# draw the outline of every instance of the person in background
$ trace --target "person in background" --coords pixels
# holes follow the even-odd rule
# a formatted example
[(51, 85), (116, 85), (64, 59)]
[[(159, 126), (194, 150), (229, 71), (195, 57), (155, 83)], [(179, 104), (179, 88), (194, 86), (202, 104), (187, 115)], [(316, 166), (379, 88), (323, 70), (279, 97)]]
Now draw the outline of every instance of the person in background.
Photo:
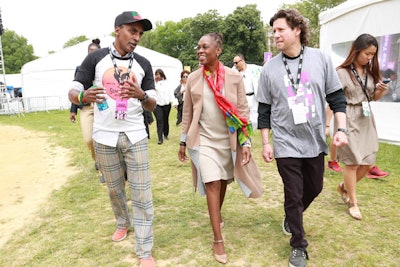
[(177, 99), (175, 97), (173, 91), (169, 85), (166, 80), (167, 79), (162, 69), (157, 69), (155, 72), (155, 76), (157, 99), (157, 106), (153, 112), (156, 118), (157, 131), (158, 137), (158, 144), (162, 144), (164, 139), (168, 140), (169, 132), (169, 116), (171, 109), (171, 105), (176, 106), (178, 105)]
[(250, 64), (246, 63), (245, 58), (242, 54), (237, 54), (233, 60), (234, 65), (233, 68), (239, 71), (243, 77), (246, 90), (246, 96), (250, 111), (250, 119), (254, 128), (257, 129), (258, 113), (258, 103), (256, 100), (258, 87), (258, 83), (262, 67), (254, 64)]
[(400, 81), (399, 81), (397, 73), (391, 69), (387, 69), (381, 73), (384, 79), (385, 79), (387, 83), (388, 81), (389, 89), (385, 91), (383, 95), (379, 100), (381, 102), (399, 102), (400, 100)]
[[(333, 136), (332, 141), (335, 146), (343, 146), (347, 144), (346, 125), (346, 102), (340, 82), (330, 57), (319, 49), (308, 47), (308, 22), (296, 9), (280, 9), (270, 20), (270, 25), (273, 30), (275, 43), (280, 53), (265, 63), (260, 78), (257, 99), (259, 103), (258, 112), (258, 127), (261, 131), (262, 141), (262, 156), (265, 162), (271, 162), (275, 159), (284, 187), (284, 204), (285, 216), (281, 225), (285, 234), (291, 235), (290, 244), (292, 248), (289, 259), (289, 266), (306, 266), (308, 255), (303, 220), (304, 213), (321, 191), (323, 187), (324, 171), (324, 156), (329, 153), (325, 134), (326, 112), (326, 101), (334, 112), (335, 122), (339, 129)], [(272, 128), (273, 147), (270, 141), (270, 133)]]
[(375, 101), (379, 99), (388, 88), (387, 84), (383, 83), (378, 60), (378, 53), (379, 47), (376, 38), (369, 34), (360, 34), (352, 44), (348, 55), (342, 64), (337, 67), (337, 72), (343, 87), (347, 103), (347, 112), (348, 146), (338, 148), (337, 153), (338, 161), (345, 165), (343, 172), (344, 182), (339, 184), (338, 190), (342, 198), (348, 207), (348, 212), (351, 217), (358, 220), (363, 219), (359, 208), (356, 193), (356, 184), (365, 177), (368, 172), (375, 163), (379, 145), (375, 121), (370, 105), (370, 101)]
[(198, 189), (201, 195), (206, 195), (208, 209), (213, 235), (212, 247), (215, 260), (220, 263), (226, 264), (228, 260), (221, 231), (224, 225), (222, 218), (221, 211), (225, 196), (228, 183), (232, 182), (235, 177), (240, 181), (239, 185), (248, 197), (254, 198), (262, 196), (261, 175), (251, 155), (251, 139), (252, 131), (245, 91), (243, 80), (239, 73), (223, 65), (219, 60), (222, 50), (222, 36), (217, 33), (207, 33), (201, 37), (197, 45), (197, 56), (201, 67), (190, 74), (187, 83), (183, 109), (182, 130), (178, 155), (179, 160), (183, 162), (187, 161), (186, 146), (190, 155), (194, 187)]
[[(93, 132), (93, 117), (94, 119), (93, 103), (85, 105), (78, 105), (71, 102), (70, 113), (70, 119), (72, 123), (75, 123), (78, 113), (78, 109), (81, 109), (80, 121), (82, 133), (84, 141), (91, 153), (92, 158), (95, 162), (95, 170), (99, 170), (96, 160), (95, 153), (92, 136)], [(100, 39), (97, 38), (92, 40), (92, 41), (88, 46), (88, 54), (96, 50), (101, 48), (100, 43)], [(100, 182), (104, 184), (104, 177), (100, 172)], [(79, 68), (79, 66), (77, 66), (75, 72), (75, 76)]]
[(154, 121), (154, 119), (152, 115), (152, 112), (145, 110), (143, 112), (144, 121), (146, 129), (147, 135), (148, 135), (148, 139), (150, 139), (150, 131), (149, 127)]
[[(143, 109), (152, 112), (156, 104), (156, 96), (153, 72), (151, 64), (148, 59), (134, 52), (144, 32), (152, 29), (152, 24), (148, 19), (144, 19), (135, 11), (125, 11), (115, 18), (115, 40), (109, 47), (100, 49), (88, 54), (82, 63), (69, 92), (69, 100), (76, 104), (96, 103), (94, 111), (93, 138), (97, 161), (105, 179), (113, 212), (116, 220), (117, 228), (112, 236), (114, 242), (123, 241), (127, 236), (129, 227), (133, 224), (136, 241), (135, 249), (141, 267), (152, 267), (157, 266), (152, 256), (153, 240), (153, 222), (154, 212), (151, 187), (148, 141), (143, 115)], [(133, 218), (131, 218), (125, 190), (126, 177), (129, 184)]]
[(183, 70), (181, 73), (181, 78), (180, 83), (174, 92), (174, 95), (178, 102), (177, 111), (177, 117), (176, 126), (179, 126), (182, 121), (182, 114), (184, 99), (185, 92), (186, 88), (186, 84), (188, 76), (191, 73), (187, 70)]
[[(342, 172), (342, 168), (341, 167), (337, 161), (337, 155), (336, 148), (333, 144), (332, 141), (329, 145), (329, 148), (330, 160), (328, 160), (327, 168), (333, 171), (338, 172)], [(379, 169), (377, 165), (373, 165), (373, 166), (368, 172), (366, 176), (367, 178), (376, 179), (384, 178), (388, 176), (390, 172), (386, 172)], [(332, 136), (334, 127), (334, 124), (332, 119), (332, 111), (327, 104), (326, 110), (327, 114), (326, 134), (328, 137), (328, 135)], [(341, 190), (339, 186), (339, 191)]]

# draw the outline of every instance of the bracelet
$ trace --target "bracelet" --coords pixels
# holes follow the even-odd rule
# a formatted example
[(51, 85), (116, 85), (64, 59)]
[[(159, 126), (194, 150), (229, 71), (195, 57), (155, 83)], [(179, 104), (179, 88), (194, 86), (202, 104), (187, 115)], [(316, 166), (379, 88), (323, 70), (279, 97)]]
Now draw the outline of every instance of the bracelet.
[(270, 143), (268, 141), (267, 143), (263, 143), (263, 145), (269, 145)]
[(240, 146), (245, 147), (251, 147), (252, 144), (251, 143), (250, 139), (248, 139)]
[(330, 125), (326, 125), (326, 127), (330, 127)]
[(78, 95), (78, 100), (81, 105), (82, 105), (86, 104), (83, 99), (84, 93), (84, 91), (81, 91)]
[(185, 146), (186, 148), (186, 142), (181, 141), (180, 144), (180, 146)]

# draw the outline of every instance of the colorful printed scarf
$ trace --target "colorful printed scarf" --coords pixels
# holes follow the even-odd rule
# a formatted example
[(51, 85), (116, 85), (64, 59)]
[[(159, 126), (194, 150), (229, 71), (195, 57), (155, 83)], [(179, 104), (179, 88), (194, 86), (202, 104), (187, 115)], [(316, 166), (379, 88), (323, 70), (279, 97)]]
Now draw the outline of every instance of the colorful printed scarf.
[(220, 61), (219, 63), (217, 73), (217, 82), (215, 83), (210, 71), (203, 65), (203, 75), (206, 80), (208, 85), (212, 89), (217, 104), (223, 113), (225, 119), (230, 132), (233, 133), (238, 129), (238, 134), (239, 144), (244, 145), (248, 139), (249, 140), (253, 133), (253, 130), (251, 122), (248, 122), (246, 118), (240, 116), (238, 111), (236, 107), (232, 104), (222, 95), (222, 91), (224, 82), (225, 75), (225, 71), (224, 67)]

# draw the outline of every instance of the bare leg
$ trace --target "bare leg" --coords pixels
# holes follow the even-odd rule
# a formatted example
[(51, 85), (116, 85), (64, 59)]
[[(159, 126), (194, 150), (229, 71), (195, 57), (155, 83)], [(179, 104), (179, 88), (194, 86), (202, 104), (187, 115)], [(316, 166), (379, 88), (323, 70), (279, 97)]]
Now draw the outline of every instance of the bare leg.
[(358, 165), (345, 165), (343, 173), (344, 175), (344, 187), (347, 192), (348, 195), (351, 203), (357, 203), (356, 190), (357, 177), (357, 173)]
[(336, 147), (333, 143), (334, 142), (330, 142), (330, 147), (329, 145), (330, 153), (330, 158), (331, 160), (335, 160), (336, 162), (337, 158)]
[[(223, 240), (220, 226), (221, 218), (221, 208), (223, 201), (220, 197), (225, 195), (226, 186), (226, 181), (224, 186), (223, 186), (221, 180), (213, 182), (206, 183), (206, 194), (210, 220), (214, 236), (214, 241)], [(221, 242), (217, 243), (213, 243), (214, 254), (221, 255), (225, 254), (224, 243)], [(225, 190), (222, 190), (223, 187)]]
[(357, 170), (356, 177), (357, 175), (357, 182), (358, 182), (364, 178), (367, 174), (369, 171), (374, 165), (360, 165)]
[(352, 217), (357, 219), (361, 219), (361, 216), (360, 211), (357, 204), (358, 203), (356, 193), (356, 186), (357, 182), (361, 180), (366, 174), (369, 170), (371, 166), (369, 165), (345, 165), (344, 172), (343, 170), (344, 178), (344, 187), (347, 192), (349, 199), (349, 212)]
[(227, 181), (225, 180), (221, 180), (221, 184), (220, 197), (220, 226), (223, 221), (221, 213), (222, 208), (225, 196), (227, 185)]

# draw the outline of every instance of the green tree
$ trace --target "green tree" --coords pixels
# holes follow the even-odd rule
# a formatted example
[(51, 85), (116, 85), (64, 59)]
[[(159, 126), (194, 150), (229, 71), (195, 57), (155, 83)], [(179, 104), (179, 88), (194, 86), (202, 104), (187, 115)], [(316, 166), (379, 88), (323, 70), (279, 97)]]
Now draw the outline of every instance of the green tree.
[(260, 12), (255, 5), (249, 5), (239, 8), (231, 15), (226, 18), (220, 16), (217, 10), (210, 10), (202, 14), (198, 14), (192, 18), (185, 18), (178, 22), (167, 21), (164, 25), (157, 23), (156, 29), (144, 35), (141, 41), (141, 45), (157, 51), (177, 58), (182, 62), (184, 66), (190, 66), (192, 70), (198, 68), (198, 61), (195, 49), (199, 40), (204, 33), (214, 32), (218, 32), (222, 34), (223, 38), (223, 52), (220, 58), (222, 62), (226, 65), (232, 64), (232, 60), (235, 54), (239, 53), (243, 53), (249, 61), (261, 63), (263, 59), (263, 53), (266, 49), (265, 40), (265, 31), (260, 16)]
[(185, 18), (178, 22), (167, 21), (163, 26), (161, 23), (157, 23), (155, 30), (145, 34), (141, 40), (140, 44), (145, 47), (171, 56), (177, 58), (182, 62), (184, 66), (190, 66), (192, 70), (198, 68), (198, 62), (195, 50), (198, 41), (203, 34), (210, 32), (221, 32), (221, 26), (223, 23), (223, 17), (218, 14), (217, 10), (209, 10), (208, 12), (196, 15), (194, 18)]
[(197, 45), (199, 40), (204, 34), (212, 32), (217, 32), (222, 33), (223, 17), (219, 15), (218, 11), (214, 9), (207, 12), (203, 14), (198, 14), (193, 18), (183, 27), (183, 31), (187, 34), (187, 38), (185, 46), (186, 47), (185, 51), (181, 57), (185, 59), (185, 64), (183, 65), (191, 66), (192, 70), (197, 69), (199, 65), (197, 56), (196, 51)]
[(258, 64), (262, 64), (263, 60), (263, 54), (266, 50), (266, 34), (261, 17), (261, 13), (257, 8), (255, 4), (251, 4), (243, 7), (236, 8), (233, 13), (228, 15), (225, 20), (223, 33), (224, 39), (224, 47), (223, 54), (220, 59), (226, 64), (232, 64), (232, 61), (235, 55), (239, 53), (245, 55), (246, 61)]
[(34, 50), (32, 45), (28, 45), (27, 39), (17, 34), (13, 31), (9, 30), (5, 30), (3, 35), (1, 37), (3, 52), (4, 63), (5, 73), (8, 74), (13, 74), (20, 73), (22, 66), (26, 63), (33, 60), (37, 59), (39, 57), (34, 56)]
[(336, 6), (346, 1), (347, 0), (305, 0), (300, 2), (296, 2), (295, 4), (285, 5), (285, 6), (297, 9), (303, 16), (309, 20), (309, 28), (310, 32), (309, 41), (309, 47), (319, 47), (320, 30), (319, 19), (318, 17), (320, 13)]
[(64, 44), (63, 48), (65, 48), (73, 46), (77, 44), (85, 41), (89, 39), (89, 38), (85, 37), (87, 36), (82, 35), (80, 36), (74, 37), (70, 39)]

